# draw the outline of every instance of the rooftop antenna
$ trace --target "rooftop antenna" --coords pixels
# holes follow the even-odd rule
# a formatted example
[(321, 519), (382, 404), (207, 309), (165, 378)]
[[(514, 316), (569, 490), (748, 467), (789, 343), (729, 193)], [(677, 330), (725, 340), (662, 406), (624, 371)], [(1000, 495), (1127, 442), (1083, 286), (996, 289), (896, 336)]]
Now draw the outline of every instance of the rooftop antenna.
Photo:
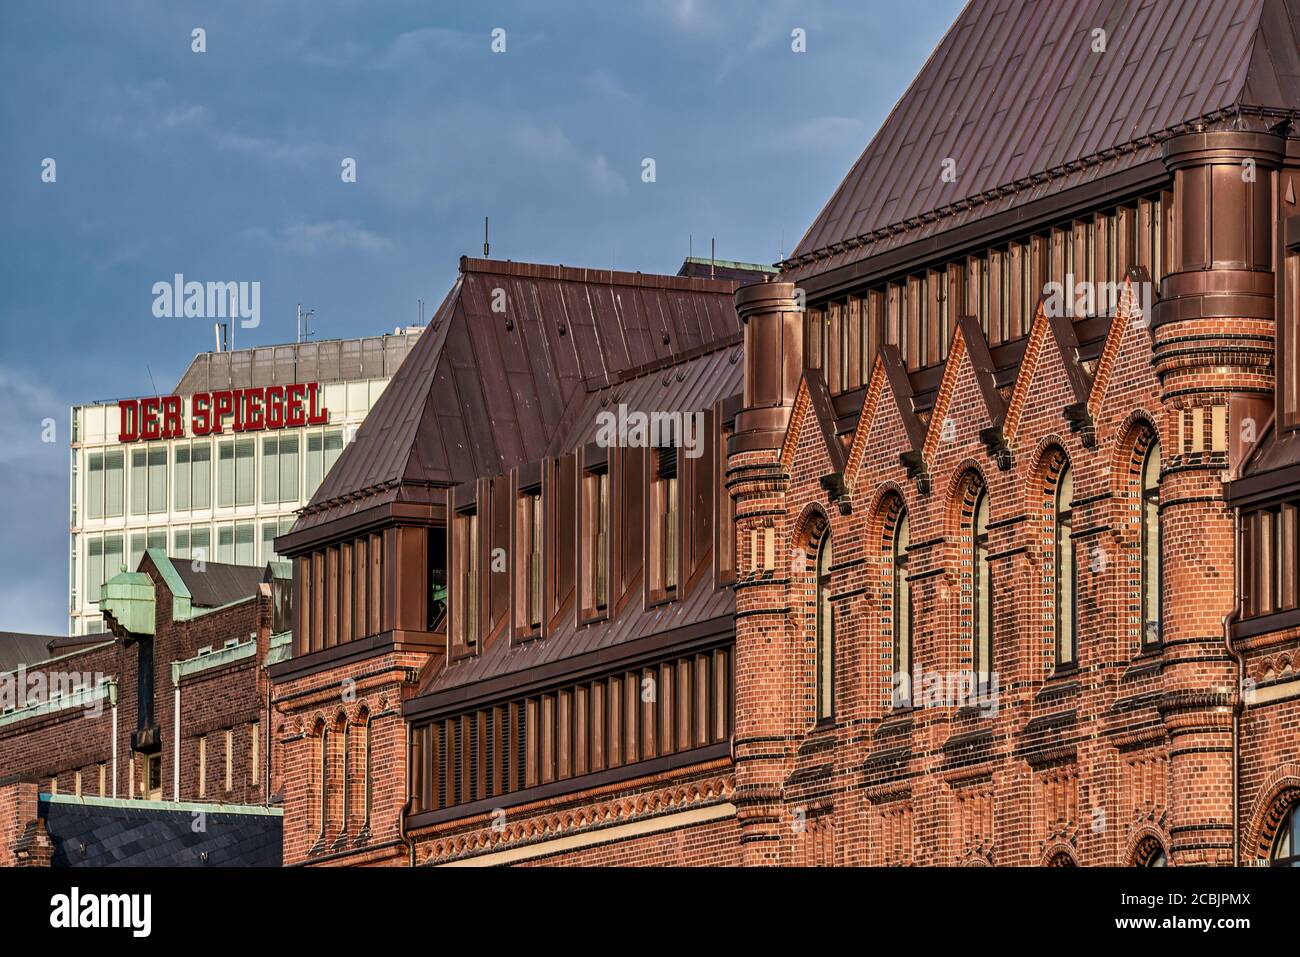
[(484, 258), (490, 258), (489, 233), (489, 217), (485, 216), (484, 219), (484, 233), (483, 254)]
[(296, 310), (297, 318), (297, 335), (296, 342), (300, 344), (305, 341), (305, 338), (311, 335), (309, 328), (309, 320), (314, 314), (314, 308), (304, 313), (301, 304), (299, 303)]
[(419, 305), (419, 319), (418, 323), (421, 328), (424, 324), (424, 303), (423, 299), (418, 299), (417, 301)]
[(711, 237), (710, 254), (710, 278), (712, 279), (716, 278), (715, 271), (716, 252), (715, 248), (716, 242), (716, 237)]
[(693, 258), (693, 234), (688, 234), (688, 259)]
[(148, 363), (146, 363), (146, 370), (149, 376), (151, 382), (151, 386), (155, 395), (159, 394), (158, 392), (155, 381)]
[(222, 351), (222, 323), (218, 322), (214, 322), (214, 329), (215, 351), (219, 353)]

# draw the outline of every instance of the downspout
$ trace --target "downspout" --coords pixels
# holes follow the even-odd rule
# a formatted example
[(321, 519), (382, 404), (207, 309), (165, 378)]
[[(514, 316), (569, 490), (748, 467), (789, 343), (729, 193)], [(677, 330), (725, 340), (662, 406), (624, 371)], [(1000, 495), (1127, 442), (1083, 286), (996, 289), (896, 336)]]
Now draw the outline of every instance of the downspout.
[(1232, 641), (1232, 626), (1241, 617), (1242, 601), (1242, 573), (1239, 549), (1241, 531), (1240, 508), (1233, 508), (1233, 559), (1234, 607), (1223, 617), (1224, 640), (1226, 651), (1236, 662), (1236, 692), (1232, 704), (1231, 745), (1232, 755), (1231, 797), (1232, 803), (1232, 864), (1234, 868), (1240, 866), (1240, 821), (1239, 782), (1240, 750), (1240, 717), (1244, 704), (1242, 697), (1244, 670), (1244, 657), (1234, 647)]
[(409, 797), (399, 811), (399, 839), (407, 845), (409, 854), (409, 866), (413, 869), (416, 865), (415, 838), (406, 834), (406, 817), (412, 807), (413, 799)]
[(272, 763), (271, 746), (272, 696), (272, 689), (269, 674), (265, 674), (266, 692), (265, 745), (263, 762), (264, 766), (264, 784), (265, 806), (270, 807), (272, 795), (271, 780)]
[(173, 776), (173, 801), (179, 802), (180, 771), (181, 763), (181, 701), (180, 668), (179, 662), (173, 662), (171, 668), (174, 687), (174, 723), (173, 727), (174, 745)]
[(111, 743), (112, 771), (113, 780), (112, 787), (112, 797), (117, 799), (118, 793), (118, 690), (116, 679), (110, 685), (110, 701), (112, 714), (111, 729), (112, 739)]

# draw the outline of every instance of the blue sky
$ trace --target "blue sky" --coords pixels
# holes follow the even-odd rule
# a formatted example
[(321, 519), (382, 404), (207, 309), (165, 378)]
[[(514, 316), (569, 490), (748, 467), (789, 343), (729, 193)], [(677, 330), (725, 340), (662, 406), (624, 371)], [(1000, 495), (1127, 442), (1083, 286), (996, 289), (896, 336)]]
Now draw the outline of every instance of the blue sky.
[[(77, 402), (170, 391), (194, 353), (212, 347), (209, 321), (154, 318), (151, 287), (180, 271), (189, 279), (261, 282), (261, 326), (236, 332), (236, 346), (292, 341), (296, 301), (316, 309), (315, 332), (321, 338), (375, 334), (417, 320), (419, 298), (430, 312), (450, 288), (460, 254), (480, 255), (483, 216), (491, 216), (494, 257), (673, 273), (693, 240), (697, 255), (716, 237), (718, 257), (771, 263), (791, 250), (957, 14), (959, 0), (838, 3), (677, 0), (487, 3), (233, 0), (219, 4), (6, 0), (0, 7), (0, 316), (0, 467), (5, 483), (0, 535), (0, 630), (66, 632), (68, 408)], [(340, 179), (342, 158), (356, 158), (357, 182)], [(205, 29), (207, 53), (191, 52), (191, 31)], [(42, 160), (57, 161), (57, 182), (41, 182)], [(806, 53), (791, 52), (793, 29), (806, 30)], [(645, 157), (655, 159), (656, 182), (641, 182)], [(493, 29), (505, 30), (505, 53), (490, 50)], [(41, 441), (46, 418), (57, 424), (56, 442)]]

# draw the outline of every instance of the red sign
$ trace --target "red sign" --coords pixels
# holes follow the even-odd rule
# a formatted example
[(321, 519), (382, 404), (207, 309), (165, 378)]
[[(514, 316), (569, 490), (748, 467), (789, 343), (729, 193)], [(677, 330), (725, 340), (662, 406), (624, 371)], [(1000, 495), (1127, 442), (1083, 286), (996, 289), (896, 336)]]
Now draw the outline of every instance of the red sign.
[[(191, 398), (191, 434), (197, 436), (224, 433), (228, 424), (230, 432), (246, 432), (301, 427), (329, 423), (329, 411), (319, 405), (319, 383), (285, 385), (195, 393)], [(181, 396), (172, 395), (118, 401), (121, 419), (118, 441), (124, 443), (185, 437)]]

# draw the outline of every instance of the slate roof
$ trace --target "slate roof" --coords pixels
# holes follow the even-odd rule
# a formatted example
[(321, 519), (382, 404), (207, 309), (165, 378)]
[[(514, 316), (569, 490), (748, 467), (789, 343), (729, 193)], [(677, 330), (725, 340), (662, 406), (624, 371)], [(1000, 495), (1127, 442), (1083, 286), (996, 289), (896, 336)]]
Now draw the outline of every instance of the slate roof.
[[(1300, 111), (1300, 0), (1075, 0), (972, 0), (963, 10), (784, 265), (790, 281), (857, 262), (886, 251), (1131, 168), (1159, 156), (1159, 141), (1190, 121), (1204, 118), (1209, 125), (1231, 122), (1240, 113), (1265, 117), (1265, 125)], [(1093, 53), (1093, 30), (1106, 30), (1106, 53)], [(956, 181), (945, 181), (940, 175), (946, 158), (955, 160)]]
[(21, 665), (31, 665), (54, 656), (52, 649), (53, 643), (60, 640), (60, 637), (12, 632), (0, 632), (0, 674), (15, 670)]
[(431, 488), (502, 473), (515, 466), (542, 458), (573, 418), (572, 406), (639, 367), (679, 358), (734, 341), (741, 328), (731, 299), (739, 282), (462, 258), (459, 278), (411, 352), (294, 526), (291, 535), (377, 505), (403, 500), (428, 500)]
[(195, 562), (184, 560), (173, 560), (172, 565), (190, 592), (191, 604), (196, 607), (214, 608), (257, 595), (259, 583), (266, 579), (267, 569), (265, 565), (249, 566), (209, 562), (204, 563), (201, 571)]
[[(37, 814), (45, 819), (47, 831), (54, 845), (53, 867), (141, 866), (278, 867), (282, 865), (282, 814), (262, 808), (242, 809), (231, 806), (86, 798), (42, 794)], [(195, 830), (195, 811), (204, 811), (203, 829)]]

